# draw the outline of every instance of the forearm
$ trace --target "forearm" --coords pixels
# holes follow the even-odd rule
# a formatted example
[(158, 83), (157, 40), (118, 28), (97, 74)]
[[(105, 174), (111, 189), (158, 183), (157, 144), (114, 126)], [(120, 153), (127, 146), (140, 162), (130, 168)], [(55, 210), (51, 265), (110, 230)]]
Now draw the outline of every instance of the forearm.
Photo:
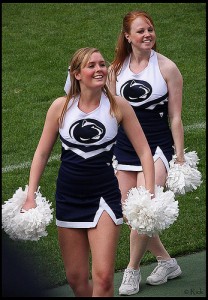
[(175, 153), (177, 156), (178, 161), (183, 161), (184, 159), (184, 133), (183, 124), (181, 119), (173, 119), (171, 122), (171, 129), (174, 142), (175, 152)]
[(153, 158), (151, 152), (152, 151), (145, 151), (143, 155), (140, 156), (140, 160), (142, 165), (145, 181), (145, 188), (150, 191), (150, 193), (154, 194), (155, 184), (155, 171)]
[(30, 202), (34, 201), (34, 197), (35, 193), (37, 190), (41, 177), (43, 173), (48, 160), (48, 155), (39, 153), (37, 150), (34, 155), (33, 160), (31, 165), (29, 181), (29, 186), (27, 198), (27, 201)]

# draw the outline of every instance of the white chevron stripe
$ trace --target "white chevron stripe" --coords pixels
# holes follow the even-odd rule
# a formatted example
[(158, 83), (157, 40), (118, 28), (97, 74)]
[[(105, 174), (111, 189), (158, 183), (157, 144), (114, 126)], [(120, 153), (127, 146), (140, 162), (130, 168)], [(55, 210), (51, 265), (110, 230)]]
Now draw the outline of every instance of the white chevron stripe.
[[(2, 168), (2, 173), (6, 173), (11, 172), (18, 169), (22, 169), (29, 168), (31, 164), (31, 162), (23, 162), (23, 163), (16, 165), (10, 165)], [(204, 122), (200, 123), (198, 123), (190, 125), (184, 126), (184, 130), (185, 132), (189, 132), (195, 130), (205, 130), (206, 128), (206, 123)], [(52, 161), (60, 159), (60, 155), (54, 155), (50, 157), (49, 162)]]

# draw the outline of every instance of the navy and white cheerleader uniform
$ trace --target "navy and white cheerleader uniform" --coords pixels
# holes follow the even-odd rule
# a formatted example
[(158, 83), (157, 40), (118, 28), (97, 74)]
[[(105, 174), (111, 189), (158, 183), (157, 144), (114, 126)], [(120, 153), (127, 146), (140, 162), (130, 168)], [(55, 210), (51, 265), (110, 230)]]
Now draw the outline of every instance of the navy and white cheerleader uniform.
[[(174, 145), (172, 134), (169, 126), (168, 115), (168, 94), (167, 85), (160, 71), (156, 52), (152, 49), (148, 65), (144, 70), (137, 74), (133, 73), (129, 68), (130, 56), (127, 57), (117, 78), (116, 87), (116, 93), (128, 100), (133, 108), (142, 127), (152, 152), (153, 157), (155, 162), (159, 158), (161, 158), (168, 172), (169, 169), (169, 161), (171, 160), (174, 153), (173, 145)], [(122, 126), (119, 126), (117, 142), (114, 149), (114, 153), (118, 162), (117, 170), (136, 171), (142, 171), (142, 168), (140, 160), (125, 133)]]
[(114, 222), (118, 225), (123, 223), (121, 200), (121, 195), (112, 164), (113, 151), (118, 131), (118, 124), (116, 118), (110, 115), (110, 104), (109, 100), (103, 92), (99, 106), (91, 112), (85, 113), (79, 109), (78, 105), (79, 99), (75, 98), (72, 105), (70, 101), (65, 115), (63, 127), (59, 129), (60, 138), (62, 145), (61, 165), (58, 173), (56, 191), (56, 222), (57, 226), (69, 228), (88, 228), (95, 227), (103, 211), (107, 212)]

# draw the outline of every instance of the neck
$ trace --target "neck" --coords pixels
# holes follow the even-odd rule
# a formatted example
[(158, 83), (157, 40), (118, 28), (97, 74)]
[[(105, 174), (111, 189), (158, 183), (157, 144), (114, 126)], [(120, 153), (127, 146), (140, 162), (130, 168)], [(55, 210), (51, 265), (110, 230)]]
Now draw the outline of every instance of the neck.
[(151, 48), (150, 50), (142, 51), (138, 51), (137, 49), (133, 49), (132, 53), (131, 54), (131, 62), (134, 61), (138, 62), (138, 63), (144, 60), (150, 61), (149, 60), (151, 53)]
[(98, 94), (92, 93), (94, 94), (90, 93), (86, 94), (85, 93), (81, 93), (80, 96), (78, 103), (78, 105), (79, 109), (86, 113), (88, 113), (94, 110), (100, 105), (101, 93), (96, 93)]
[(102, 92), (99, 88), (99, 90), (95, 92), (93, 89), (93, 91), (89, 90), (82, 90), (80, 94), (79, 102), (81, 101), (83, 103), (93, 103), (95, 104), (99, 102), (101, 97)]

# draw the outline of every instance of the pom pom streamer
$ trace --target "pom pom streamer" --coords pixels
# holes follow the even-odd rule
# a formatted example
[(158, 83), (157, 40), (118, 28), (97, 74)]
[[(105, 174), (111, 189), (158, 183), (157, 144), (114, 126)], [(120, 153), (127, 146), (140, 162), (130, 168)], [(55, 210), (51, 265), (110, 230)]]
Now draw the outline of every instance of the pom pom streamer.
[[(186, 163), (192, 168), (197, 168), (197, 166), (199, 162), (199, 158), (196, 152), (196, 151), (187, 152), (186, 154), (185, 150), (186, 152), (186, 148), (184, 151), (184, 158)], [(177, 158), (177, 156), (175, 153), (172, 158), (171, 163), (174, 164)]]
[(137, 230), (139, 234), (146, 234), (150, 237), (158, 233), (167, 228), (174, 223), (178, 216), (179, 212), (178, 201), (175, 201), (175, 196), (173, 192), (169, 191), (163, 192), (163, 187), (155, 186), (155, 198), (151, 199), (152, 194), (142, 186), (138, 188), (133, 188), (129, 190), (128, 194), (123, 206), (123, 213), (127, 220), (127, 224), (131, 226), (133, 229)]
[(191, 168), (197, 168), (198, 162), (199, 164), (199, 159), (197, 154), (196, 151), (192, 151), (187, 153), (186, 154), (184, 150), (184, 156), (185, 160)]
[(117, 172), (118, 160), (117, 162), (116, 157), (114, 154), (112, 160), (112, 165), (114, 169), (114, 173), (116, 174)]
[(42, 237), (47, 235), (46, 226), (52, 221), (53, 217), (53, 210), (51, 207), (50, 209), (51, 203), (43, 197), (39, 190), (36, 193), (36, 208), (32, 208), (27, 211), (23, 210), (22, 214), (20, 211), (26, 200), (28, 190), (28, 186), (27, 184), (24, 191), (22, 188), (17, 189), (12, 198), (7, 200), (2, 206), (2, 227), (12, 240), (25, 240), (38, 241)]
[(186, 162), (182, 165), (178, 164), (174, 164), (169, 170), (168, 175), (166, 182), (166, 184), (167, 188), (174, 192), (176, 194), (184, 194), (191, 191), (196, 190), (201, 184), (202, 183), (201, 178), (201, 172), (194, 168), (191, 168)]
[(170, 169), (169, 169), (167, 178), (166, 183), (166, 187), (170, 190), (174, 192), (176, 194), (184, 194), (191, 191), (195, 190), (200, 186), (202, 182), (201, 177), (202, 177), (201, 173), (197, 168), (197, 166), (199, 159), (196, 152), (192, 151), (184, 154), (185, 161), (186, 162), (181, 165), (176, 163), (177, 156), (173, 154), (173, 158), (170, 162)]

